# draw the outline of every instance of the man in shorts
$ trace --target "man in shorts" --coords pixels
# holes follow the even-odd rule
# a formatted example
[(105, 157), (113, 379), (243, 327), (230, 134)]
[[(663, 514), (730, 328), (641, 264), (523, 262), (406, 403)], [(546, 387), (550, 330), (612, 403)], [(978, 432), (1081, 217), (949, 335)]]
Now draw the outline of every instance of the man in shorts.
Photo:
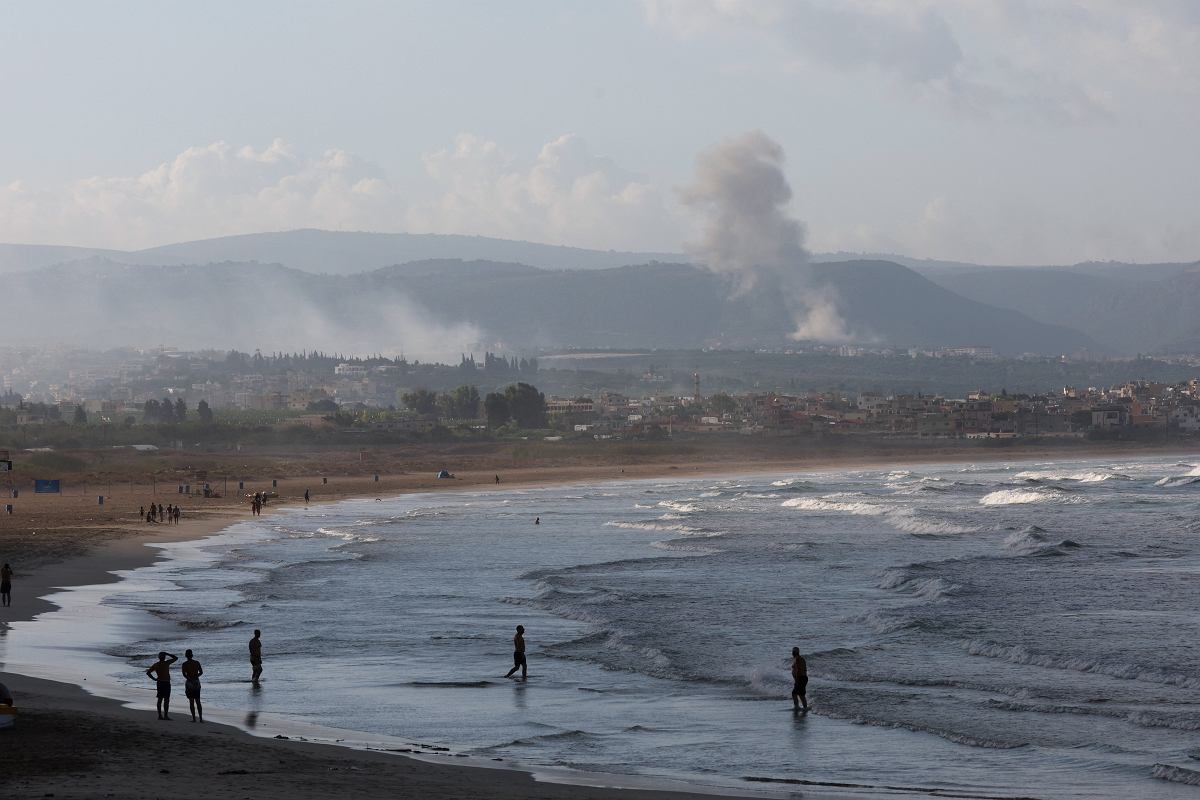
[(525, 642), (523, 637), (524, 629), (522, 625), (516, 626), (516, 633), (513, 639), (514, 651), (514, 667), (506, 674), (506, 678), (512, 677), (519, 668), (522, 674), (522, 679), (527, 678), (527, 664), (525, 654)]
[(188, 700), (193, 722), (197, 722), (197, 716), (199, 717), (198, 721), (202, 723), (203, 719), (202, 707), (200, 699), (201, 686), (199, 678), (203, 675), (203, 669), (199, 661), (194, 660), (192, 650), (188, 648), (185, 652), (185, 660), (181, 667), (181, 672), (185, 680), (185, 695)]
[(261, 631), (256, 629), (249, 643), (250, 662), (252, 666), (252, 682), (257, 685), (262, 672), (262, 650)]
[(146, 670), (147, 676), (155, 680), (157, 687), (157, 708), (159, 720), (170, 720), (169, 713), (169, 707), (171, 691), (170, 665), (178, 660), (176, 656), (163, 651), (158, 654), (158, 662), (153, 665)]
[(794, 684), (791, 695), (794, 705), (794, 710), (807, 712), (810, 708), (806, 696), (806, 689), (808, 680), (806, 660), (800, 655), (799, 647), (794, 647), (792, 651), (791, 668)]

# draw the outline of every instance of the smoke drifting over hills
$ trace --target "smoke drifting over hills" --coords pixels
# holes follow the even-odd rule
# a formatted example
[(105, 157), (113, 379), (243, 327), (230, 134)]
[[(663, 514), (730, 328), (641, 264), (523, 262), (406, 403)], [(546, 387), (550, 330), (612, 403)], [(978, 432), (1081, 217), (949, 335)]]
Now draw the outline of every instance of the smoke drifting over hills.
[(862, 337), (854, 337), (838, 310), (836, 294), (831, 288), (814, 286), (806, 269), (811, 256), (805, 247), (806, 230), (804, 224), (790, 215), (786, 207), (794, 195), (783, 171), (785, 156), (782, 146), (760, 131), (750, 131), (715, 145), (697, 156), (692, 184), (680, 190), (680, 200), (700, 221), (701, 234), (698, 240), (684, 244), (685, 251), (700, 264), (731, 279), (735, 295), (763, 292), (778, 293), (792, 313), (795, 325), (790, 338), (840, 342)]

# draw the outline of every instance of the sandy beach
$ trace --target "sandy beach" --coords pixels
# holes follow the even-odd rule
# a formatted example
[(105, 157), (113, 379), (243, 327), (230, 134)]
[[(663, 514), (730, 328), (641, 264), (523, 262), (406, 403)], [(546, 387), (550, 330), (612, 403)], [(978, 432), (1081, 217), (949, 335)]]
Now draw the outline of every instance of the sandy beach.
[[(172, 723), (157, 722), (150, 706), (129, 709), (114, 701), (92, 696), (74, 686), (0, 671), (0, 679), (14, 691), (21, 712), (17, 726), (0, 732), (10, 778), (18, 796), (91, 797), (326, 797), (339, 790), (361, 797), (391, 797), (402, 791), (425, 797), (633, 797), (643, 792), (535, 782), (529, 774), (514, 770), (487, 770), (287, 740), (268, 740), (219, 724), (191, 725), (181, 696)], [(233, 490), (218, 499), (179, 495), (174, 484), (130, 482), (105, 488), (70, 487), (65, 495), (20, 494), (16, 514), (0, 518), (0, 560), (14, 565), (13, 607), (0, 609), (0, 636), (11, 621), (28, 620), (55, 607), (41, 598), (59, 588), (117, 580), (111, 572), (152, 564), (158, 552), (149, 544), (201, 539), (251, 515), (247, 502)], [(307, 489), (314, 504), (354, 497), (381, 497), (409, 492), (474, 489), (504, 490), (512, 487), (655, 477), (797, 471), (884, 464), (899, 459), (858, 455), (849, 457), (626, 464), (572, 464), (463, 471), (450, 480), (436, 478), (433, 472), (336, 476), (296, 476), (245, 482), (245, 492), (274, 490), (279, 496), (266, 510), (302, 503)], [(923, 453), (929, 461), (976, 461), (1052, 457), (1054, 453), (974, 449)], [(139, 522), (138, 508), (151, 502), (181, 504), (184, 518), (179, 526)], [(1097, 456), (1072, 448), (1070, 457)], [(96, 503), (103, 490), (105, 504)]]

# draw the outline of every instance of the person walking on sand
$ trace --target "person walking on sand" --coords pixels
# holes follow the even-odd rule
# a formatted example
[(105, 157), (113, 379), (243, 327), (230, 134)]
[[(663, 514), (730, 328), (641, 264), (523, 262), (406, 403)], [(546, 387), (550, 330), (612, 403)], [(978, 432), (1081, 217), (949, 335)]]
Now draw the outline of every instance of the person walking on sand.
[(249, 643), (250, 662), (252, 666), (252, 683), (258, 684), (262, 671), (262, 650), (261, 631), (256, 629)]
[(8, 563), (4, 563), (0, 570), (0, 603), (3, 607), (7, 607), (11, 606), (11, 581), (14, 574), (12, 568)]
[(514, 654), (513, 652), (514, 666), (506, 675), (506, 679), (512, 677), (517, 670), (521, 670), (523, 680), (527, 678), (527, 663), (525, 654), (524, 627), (521, 625), (517, 625), (515, 634), (513, 638)]
[(310, 499), (310, 493), (307, 487), (304, 493), (304, 500), (306, 507), (309, 503)]
[(177, 661), (177, 656), (161, 651), (158, 655), (159, 661), (146, 670), (147, 676), (157, 681), (157, 708), (159, 720), (170, 720), (169, 709), (171, 690), (170, 665)]
[(794, 706), (794, 710), (798, 711), (802, 710), (806, 712), (810, 709), (806, 696), (806, 689), (808, 681), (806, 660), (801, 656), (798, 647), (793, 647), (790, 665), (794, 684), (791, 694)]
[(201, 687), (199, 678), (203, 675), (203, 669), (200, 663), (193, 658), (193, 651), (188, 648), (185, 652), (185, 660), (181, 666), (181, 672), (185, 680), (185, 695), (188, 700), (192, 718), (192, 722), (203, 722), (203, 713), (200, 699)]

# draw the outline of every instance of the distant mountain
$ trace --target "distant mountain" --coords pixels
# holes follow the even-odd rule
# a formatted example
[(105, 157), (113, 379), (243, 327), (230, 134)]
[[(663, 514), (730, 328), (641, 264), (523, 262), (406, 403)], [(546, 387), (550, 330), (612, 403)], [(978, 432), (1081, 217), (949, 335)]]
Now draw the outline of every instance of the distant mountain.
[(945, 288), (970, 299), (1016, 310), (1042, 322), (1059, 324), (1085, 333), (1109, 351), (1117, 354), (1198, 352), (1194, 345), (1200, 333), (1197, 311), (1200, 307), (1200, 262), (1189, 264), (1157, 264), (1139, 265), (1107, 263), (1035, 270), (1027, 269), (981, 268), (929, 276)]
[(141, 264), (196, 264), (236, 262), (274, 263), (312, 273), (339, 275), (360, 273), (395, 264), (436, 259), (485, 260), (520, 263), (547, 269), (599, 269), (658, 260), (678, 260), (678, 255), (638, 252), (602, 251), (474, 236), (395, 233), (343, 232), (304, 229), (293, 231), (232, 236), (168, 245), (124, 254), (115, 260)]
[[(654, 347), (671, 348), (780, 346), (797, 326), (790, 305), (776, 286), (736, 295), (722, 277), (687, 264), (654, 263), (603, 269), (563, 271), (495, 261), (424, 260), (346, 276), (318, 275), (275, 264), (131, 265), (104, 258), (94, 258), (5, 277), (10, 339), (72, 341), (98, 346), (163, 344), (189, 348), (259, 347), (265, 350), (321, 349), (348, 352), (413, 353), (455, 358), (459, 352), (484, 348), (529, 352), (537, 348), (590, 347)], [(998, 353), (1058, 353), (1099, 348), (1090, 338), (1060, 326), (1039, 323), (1017, 312), (963, 298), (900, 265), (880, 260), (799, 266), (802, 285), (833, 299), (846, 327), (866, 341), (902, 346), (991, 345)]]
[(121, 252), (91, 248), (45, 245), (0, 244), (0, 274), (37, 269), (71, 261), (92, 257), (113, 257)]

